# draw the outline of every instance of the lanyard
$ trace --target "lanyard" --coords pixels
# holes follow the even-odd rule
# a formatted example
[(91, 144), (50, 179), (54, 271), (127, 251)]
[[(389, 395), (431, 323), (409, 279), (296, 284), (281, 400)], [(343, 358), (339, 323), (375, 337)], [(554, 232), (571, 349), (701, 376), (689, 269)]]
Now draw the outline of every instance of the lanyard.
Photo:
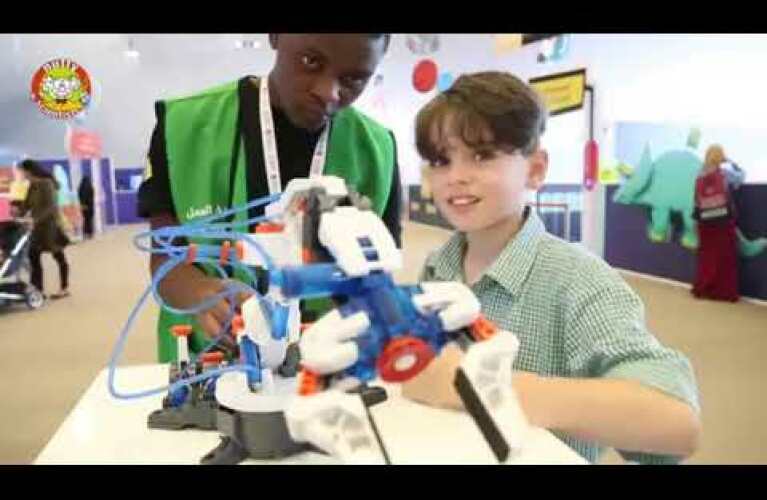
[[(273, 117), (271, 109), (268, 85), (268, 77), (261, 77), (260, 84), (259, 113), (263, 147), (265, 155), (264, 159), (270, 195), (280, 193), (282, 189)], [(318, 176), (322, 174), (326, 158), (329, 124), (323, 130), (315, 148), (310, 167), (310, 177)]]

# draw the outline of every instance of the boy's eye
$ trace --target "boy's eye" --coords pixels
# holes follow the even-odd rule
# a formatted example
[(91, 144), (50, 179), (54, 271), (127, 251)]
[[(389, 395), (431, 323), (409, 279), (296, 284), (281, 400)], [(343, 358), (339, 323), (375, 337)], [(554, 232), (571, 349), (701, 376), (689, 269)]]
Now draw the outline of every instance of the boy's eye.
[(447, 166), (449, 164), (449, 160), (447, 158), (443, 157), (436, 157), (438, 158), (431, 159), (429, 162), (429, 167), (432, 168), (439, 168)]
[(309, 70), (313, 71), (319, 69), (321, 64), (319, 58), (308, 54), (301, 57), (301, 62), (304, 67)]
[(493, 150), (478, 150), (480, 151), (475, 151), (474, 160), (478, 162), (489, 161), (496, 157), (496, 152)]

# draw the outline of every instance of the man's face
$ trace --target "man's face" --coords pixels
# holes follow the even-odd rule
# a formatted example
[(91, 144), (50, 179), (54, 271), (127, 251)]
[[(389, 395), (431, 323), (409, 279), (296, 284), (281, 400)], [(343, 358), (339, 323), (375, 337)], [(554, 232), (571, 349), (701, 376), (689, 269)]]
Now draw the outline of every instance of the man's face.
[(270, 36), (270, 43), (277, 52), (277, 57), (270, 81), (277, 99), (275, 103), (296, 126), (314, 131), (321, 129), (337, 111), (352, 104), (364, 90), (385, 52), (385, 37), (373, 38), (366, 34), (281, 34)]

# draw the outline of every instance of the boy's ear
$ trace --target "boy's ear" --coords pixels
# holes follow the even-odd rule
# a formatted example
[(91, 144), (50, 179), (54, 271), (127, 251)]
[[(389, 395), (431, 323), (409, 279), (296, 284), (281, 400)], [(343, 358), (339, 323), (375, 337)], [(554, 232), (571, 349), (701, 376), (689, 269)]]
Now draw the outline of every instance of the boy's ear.
[(528, 176), (526, 184), (526, 188), (537, 191), (544, 184), (548, 168), (548, 154), (546, 150), (539, 148), (529, 156), (529, 167)]

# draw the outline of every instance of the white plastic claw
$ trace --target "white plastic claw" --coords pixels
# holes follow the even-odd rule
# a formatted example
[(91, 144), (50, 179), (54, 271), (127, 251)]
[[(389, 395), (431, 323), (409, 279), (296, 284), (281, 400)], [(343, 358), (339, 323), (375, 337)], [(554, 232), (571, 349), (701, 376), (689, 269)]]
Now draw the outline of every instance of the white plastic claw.
[(522, 410), (512, 386), (512, 366), (519, 349), (519, 342), (515, 334), (500, 329), (495, 335), (486, 340), (472, 344), (461, 361), (461, 367), (481, 401), (511, 449), (516, 450), (521, 448), (529, 427), (528, 421)]
[(368, 317), (364, 312), (359, 312), (345, 318), (341, 316), (338, 310), (334, 309), (321, 318), (304, 332), (299, 343), (302, 364), (308, 369), (321, 374), (327, 374), (340, 371), (355, 363), (358, 358), (358, 349), (356, 343), (351, 340), (369, 328), (370, 324)]
[(437, 311), (443, 327), (447, 331), (453, 331), (468, 326), (478, 318), (481, 308), (479, 301), (471, 290), (465, 285), (459, 282), (425, 282), (420, 284), (424, 292), (413, 297), (413, 302), (418, 311), (425, 314)]
[(285, 413), (288, 429), (293, 439), (299, 442), (308, 442), (346, 463), (355, 464), (384, 464), (385, 460), (366, 413), (364, 405), (359, 395), (346, 393), (336, 390), (329, 390), (312, 396), (296, 396), (289, 405)]

